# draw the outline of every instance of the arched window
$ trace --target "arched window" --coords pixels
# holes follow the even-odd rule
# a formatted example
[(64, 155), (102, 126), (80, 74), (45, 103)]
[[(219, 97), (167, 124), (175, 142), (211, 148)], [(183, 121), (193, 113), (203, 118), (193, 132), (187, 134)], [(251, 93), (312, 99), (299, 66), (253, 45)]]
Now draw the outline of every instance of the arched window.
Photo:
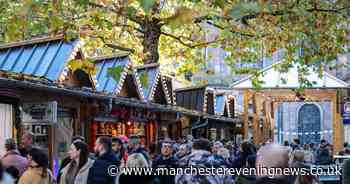
[(319, 142), (321, 137), (319, 133), (321, 130), (321, 115), (320, 110), (316, 105), (312, 104), (304, 104), (300, 109), (298, 115), (298, 133), (300, 141), (302, 144), (309, 143), (317, 143)]

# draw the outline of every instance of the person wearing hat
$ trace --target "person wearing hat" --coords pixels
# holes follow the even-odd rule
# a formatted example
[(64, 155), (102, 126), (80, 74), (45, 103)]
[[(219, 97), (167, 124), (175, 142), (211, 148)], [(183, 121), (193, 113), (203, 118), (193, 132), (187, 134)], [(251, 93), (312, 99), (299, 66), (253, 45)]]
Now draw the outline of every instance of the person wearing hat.
[(12, 166), (16, 168), (18, 171), (20, 176), (24, 173), (27, 168), (29, 164), (28, 160), (25, 157), (21, 156), (17, 148), (17, 145), (14, 139), (10, 138), (8, 139), (6, 139), (5, 144), (6, 153), (1, 160), (3, 164), (3, 167), (6, 169)]
[[(174, 155), (173, 154), (173, 142), (169, 139), (167, 139), (161, 142), (161, 154), (157, 156), (155, 160), (153, 161), (152, 166), (154, 169), (161, 168), (168, 168), (170, 171), (170, 168), (176, 168), (177, 166), (177, 161), (178, 161)], [(160, 182), (161, 183), (174, 184), (175, 182), (175, 176), (173, 175), (159, 175), (157, 177)]]

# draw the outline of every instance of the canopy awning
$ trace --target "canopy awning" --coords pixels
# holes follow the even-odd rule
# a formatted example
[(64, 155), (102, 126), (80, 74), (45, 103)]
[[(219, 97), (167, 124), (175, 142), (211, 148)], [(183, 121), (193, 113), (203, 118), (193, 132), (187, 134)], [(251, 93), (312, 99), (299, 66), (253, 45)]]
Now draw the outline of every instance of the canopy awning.
[[(261, 89), (272, 89), (276, 88), (287, 89), (292, 89), (300, 87), (301, 81), (300, 83), (299, 76), (298, 65), (294, 65), (286, 72), (281, 72), (276, 68), (283, 63), (279, 62), (264, 69), (260, 71), (259, 81), (261, 81)], [(324, 71), (320, 77), (317, 72), (310, 68), (307, 75), (302, 76), (307, 80), (313, 84), (311, 88), (330, 88), (334, 89), (345, 88), (349, 88), (347, 83)], [(254, 88), (253, 83), (253, 75), (246, 78), (235, 82), (232, 86), (233, 89), (250, 89)]]

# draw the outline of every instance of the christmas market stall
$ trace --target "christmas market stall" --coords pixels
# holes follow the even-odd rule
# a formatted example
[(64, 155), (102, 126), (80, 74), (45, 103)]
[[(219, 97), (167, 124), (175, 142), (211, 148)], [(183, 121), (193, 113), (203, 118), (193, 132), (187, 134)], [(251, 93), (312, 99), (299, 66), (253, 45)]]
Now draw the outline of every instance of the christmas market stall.
[[(81, 133), (81, 122), (84, 118), (84, 108), (86, 110), (87, 98), (75, 89), (80, 89), (93, 90), (94, 84), (87, 70), (91, 69), (90, 63), (84, 63), (84, 54), (82, 48), (83, 42), (76, 40), (67, 41), (63, 37), (43, 38), (27, 41), (8, 44), (0, 46), (0, 115), (2, 119), (2, 130), (0, 134), (2, 146), (6, 138), (17, 138), (18, 142), (22, 133), (28, 130), (34, 134), (34, 144), (43, 148), (48, 152), (51, 161), (50, 163), (56, 172), (58, 165), (58, 160), (64, 156), (68, 150), (72, 135)], [(80, 68), (75, 66), (80, 64)], [(3, 154), (4, 150), (0, 152)]]
[[(217, 128), (218, 127), (222, 128), (233, 127), (234, 121), (230, 116), (231, 112), (234, 111), (234, 106), (228, 104), (226, 98), (222, 95), (216, 98), (215, 90), (205, 85), (206, 86), (201, 86), (185, 88), (175, 90), (175, 97), (176, 105), (189, 109), (193, 110), (200, 111), (207, 114), (206, 116), (198, 117), (183, 117), (182, 128), (187, 129), (187, 133), (190, 133), (194, 135), (194, 137), (207, 137), (214, 140), (223, 138), (221, 135), (225, 135), (220, 133), (220, 136), (219, 136)], [(227, 119), (217, 118), (213, 118), (215, 115), (219, 117), (225, 115), (225, 106), (226, 110)], [(217, 98), (220, 104), (216, 105), (216, 102)]]
[[(130, 99), (134, 100), (134, 103), (128, 104), (122, 103), (120, 104), (112, 103), (110, 107), (102, 111), (100, 110), (95, 114), (91, 124), (89, 140), (91, 148), (92, 148), (96, 139), (100, 136), (118, 136), (122, 135), (126, 136), (135, 135), (139, 135), (142, 139), (143, 144), (147, 144), (156, 141), (156, 126), (157, 116), (156, 112), (153, 112), (146, 108), (135, 107), (136, 104), (150, 100), (150, 93), (153, 89), (154, 81), (152, 82), (148, 81), (148, 78), (157, 77), (157, 72), (155, 76), (141, 74), (144, 83), (142, 84), (130, 60), (127, 53), (120, 53), (115, 55), (93, 58), (98, 70), (96, 77), (97, 85), (97, 91), (111, 95), (118, 99)], [(146, 88), (140, 88), (142, 86)]]
[[(147, 65), (140, 66), (136, 68), (136, 72), (137, 78), (140, 82), (143, 93), (147, 102), (166, 105), (173, 105), (172, 92), (172, 78), (161, 73), (160, 69), (159, 64), (149, 64)], [(178, 116), (177, 112), (173, 112), (161, 113), (157, 112), (158, 122), (157, 134), (160, 139), (165, 138), (165, 137), (175, 139), (181, 137), (181, 124), (179, 119), (178, 121)]]
[[(220, 93), (216, 92), (215, 95), (215, 114), (219, 116), (222, 116), (231, 118), (235, 118), (235, 102), (234, 97), (228, 95), (224, 93)], [(236, 135), (241, 133), (241, 128), (235, 126), (238, 124), (236, 124), (232, 126), (227, 126), (226, 124), (220, 123), (214, 123), (211, 127), (210, 132), (212, 132), (217, 135), (216, 138), (221, 139), (232, 139), (236, 140)]]

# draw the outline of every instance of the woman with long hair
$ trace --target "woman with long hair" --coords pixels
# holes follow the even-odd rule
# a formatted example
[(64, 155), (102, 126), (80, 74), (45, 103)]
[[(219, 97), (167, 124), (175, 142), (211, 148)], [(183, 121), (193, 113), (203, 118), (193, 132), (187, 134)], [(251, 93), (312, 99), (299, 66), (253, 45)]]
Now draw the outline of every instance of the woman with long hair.
[(54, 183), (54, 179), (52, 174), (50, 170), (48, 169), (49, 167), (49, 163), (47, 154), (42, 150), (38, 148), (33, 148), (29, 151), (28, 155), (29, 167), (20, 178), (18, 184), (50, 184)]
[(94, 161), (89, 158), (89, 155), (88, 148), (87, 144), (81, 141), (76, 141), (72, 143), (68, 152), (71, 161), (67, 166), (62, 169), (61, 173), (62, 173), (60, 181), (60, 184), (86, 184), (87, 182), (88, 174), (90, 169), (93, 165)]

